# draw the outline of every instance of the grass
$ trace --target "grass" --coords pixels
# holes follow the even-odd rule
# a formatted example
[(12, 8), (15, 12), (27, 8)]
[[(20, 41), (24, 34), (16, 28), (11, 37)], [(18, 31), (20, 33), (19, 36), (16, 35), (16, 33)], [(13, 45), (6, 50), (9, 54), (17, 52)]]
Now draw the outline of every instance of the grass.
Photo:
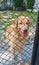
[[(3, 11), (5, 13), (0, 13), (0, 25), (4, 25), (5, 27), (1, 30), (6, 30), (7, 26), (11, 24), (12, 23), (11, 20), (21, 15), (28, 16), (30, 18), (31, 18), (33, 26), (36, 22), (37, 18), (37, 13), (31, 12), (32, 13), (25, 11)], [(5, 19), (7, 18), (3, 18), (3, 16), (11, 16), (11, 18), (7, 19), (9, 18)], [(7, 12), (9, 13), (7, 14), (6, 12)], [(10, 13), (11, 13), (11, 14), (10, 15)]]

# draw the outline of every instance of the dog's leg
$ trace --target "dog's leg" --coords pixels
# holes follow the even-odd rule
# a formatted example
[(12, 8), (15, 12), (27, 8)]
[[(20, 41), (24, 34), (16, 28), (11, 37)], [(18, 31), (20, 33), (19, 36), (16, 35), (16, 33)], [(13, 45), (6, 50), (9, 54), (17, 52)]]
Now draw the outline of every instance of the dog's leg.
[(14, 59), (16, 61), (18, 61), (18, 53), (15, 48)]
[(21, 53), (19, 53), (18, 58), (19, 60), (23, 60), (21, 58)]

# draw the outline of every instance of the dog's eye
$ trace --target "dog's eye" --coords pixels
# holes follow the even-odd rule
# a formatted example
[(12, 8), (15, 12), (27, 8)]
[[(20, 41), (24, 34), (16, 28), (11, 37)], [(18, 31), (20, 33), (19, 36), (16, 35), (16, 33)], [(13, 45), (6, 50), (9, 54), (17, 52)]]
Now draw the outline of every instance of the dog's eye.
[(25, 23), (28, 24), (28, 22)]
[(21, 24), (22, 24), (22, 22), (18, 23)]

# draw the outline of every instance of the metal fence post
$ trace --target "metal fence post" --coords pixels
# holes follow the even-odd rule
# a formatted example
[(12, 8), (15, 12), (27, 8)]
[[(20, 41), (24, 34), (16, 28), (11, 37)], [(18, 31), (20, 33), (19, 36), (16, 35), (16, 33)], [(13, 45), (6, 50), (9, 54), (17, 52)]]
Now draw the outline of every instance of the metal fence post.
[(39, 47), (38, 49), (39, 43), (39, 9), (38, 12), (38, 16), (37, 20), (36, 31), (34, 40), (34, 44), (32, 56), (31, 65), (39, 65), (38, 63), (39, 63), (39, 62), (36, 62), (39, 60), (38, 58), (39, 56), (38, 57), (39, 53), (38, 54), (39, 50)]

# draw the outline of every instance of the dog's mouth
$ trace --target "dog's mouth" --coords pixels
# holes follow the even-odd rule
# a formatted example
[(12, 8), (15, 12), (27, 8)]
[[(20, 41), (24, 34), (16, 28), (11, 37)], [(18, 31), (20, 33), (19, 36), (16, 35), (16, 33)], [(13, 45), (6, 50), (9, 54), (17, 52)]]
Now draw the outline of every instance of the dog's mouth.
[(28, 32), (26, 31), (25, 33), (24, 31), (22, 32), (21, 33), (22, 38), (26, 38), (28, 36)]

